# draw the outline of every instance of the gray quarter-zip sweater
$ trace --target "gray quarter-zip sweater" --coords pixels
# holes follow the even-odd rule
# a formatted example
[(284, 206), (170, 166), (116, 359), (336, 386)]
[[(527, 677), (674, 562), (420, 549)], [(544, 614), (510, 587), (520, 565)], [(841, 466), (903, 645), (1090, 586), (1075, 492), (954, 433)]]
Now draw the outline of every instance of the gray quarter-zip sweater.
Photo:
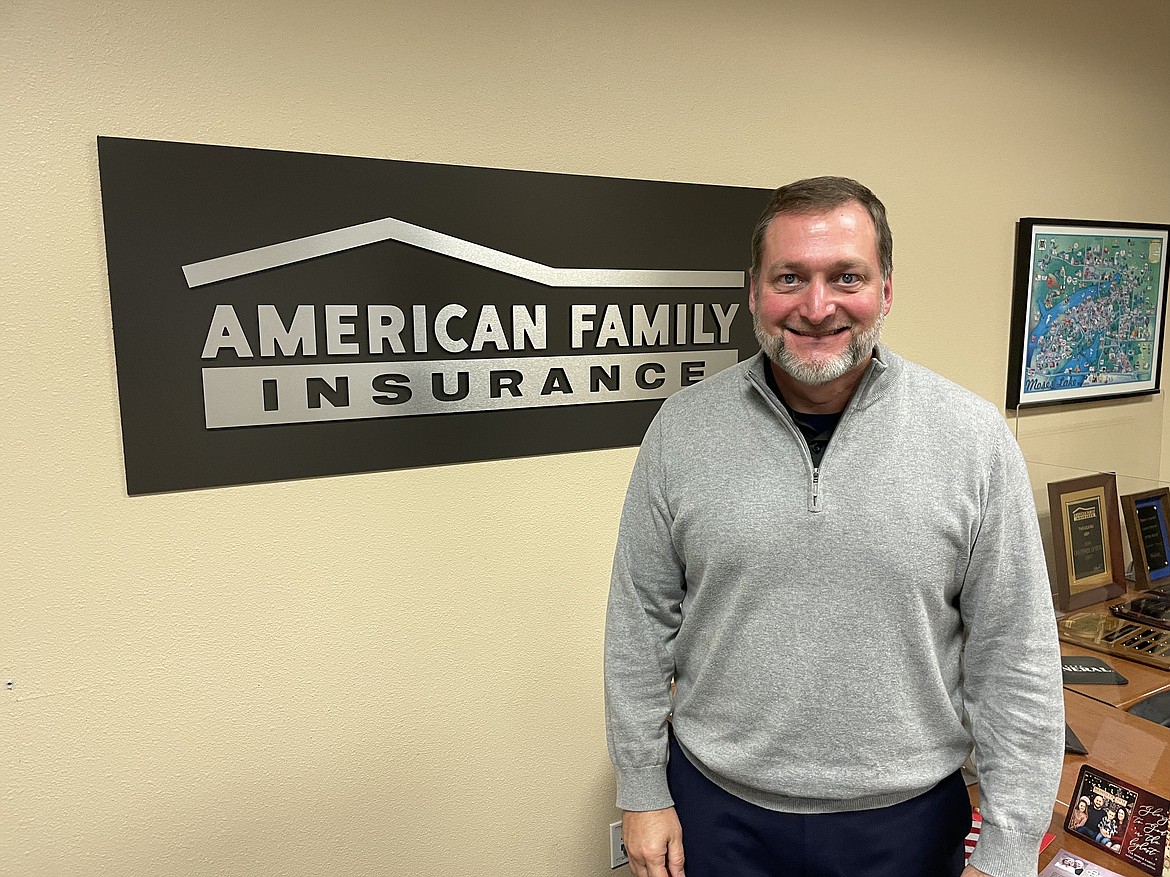
[(672, 805), (665, 774), (668, 716), (681, 746), (705, 775), (728, 792), (768, 809), (805, 813), (878, 808), (916, 797), (956, 770), (975, 747), (984, 823), (972, 865), (1000, 877), (1035, 874), (1039, 841), (1049, 822), (1063, 756), (1063, 700), (1055, 622), (1031, 489), (1022, 455), (998, 410), (975, 395), (880, 346), (817, 467), (791, 418), (767, 386), (760, 355), (669, 397), (649, 428), (632, 472), (615, 555), (606, 625), (605, 668), (608, 742), (617, 775), (619, 808), (644, 811)]

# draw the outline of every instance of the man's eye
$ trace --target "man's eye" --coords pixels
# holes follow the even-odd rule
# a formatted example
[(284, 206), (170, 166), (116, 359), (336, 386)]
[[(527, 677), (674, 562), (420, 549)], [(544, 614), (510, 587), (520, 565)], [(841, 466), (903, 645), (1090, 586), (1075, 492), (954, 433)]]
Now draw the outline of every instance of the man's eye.
[(797, 281), (796, 274), (788, 273), (786, 274), (780, 275), (779, 279), (782, 284), (787, 285), (794, 285)]
[(840, 279), (842, 283), (847, 285), (855, 283), (858, 279), (857, 275), (850, 273), (845, 273), (841, 275)]

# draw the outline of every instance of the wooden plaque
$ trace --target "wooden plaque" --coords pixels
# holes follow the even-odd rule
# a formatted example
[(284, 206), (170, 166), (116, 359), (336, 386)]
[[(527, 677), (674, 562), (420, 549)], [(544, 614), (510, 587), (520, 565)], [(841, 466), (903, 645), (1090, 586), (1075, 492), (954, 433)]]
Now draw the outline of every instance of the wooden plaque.
[(1116, 480), (1113, 472), (1048, 483), (1058, 607), (1062, 610), (1076, 609), (1121, 595), (1126, 590)]
[(1167, 513), (1170, 508), (1170, 488), (1163, 487), (1158, 489), (1122, 496), (1121, 503), (1134, 565), (1134, 578), (1138, 589), (1147, 589), (1164, 584), (1170, 584), (1170, 532), (1167, 525)]

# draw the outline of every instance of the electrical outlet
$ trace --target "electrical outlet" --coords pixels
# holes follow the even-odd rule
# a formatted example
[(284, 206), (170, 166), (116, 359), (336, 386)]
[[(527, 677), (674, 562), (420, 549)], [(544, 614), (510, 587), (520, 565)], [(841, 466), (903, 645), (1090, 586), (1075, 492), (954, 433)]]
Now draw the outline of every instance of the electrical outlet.
[(626, 849), (622, 840), (622, 823), (619, 821), (610, 824), (609, 829), (610, 839), (611, 869), (615, 869), (627, 863), (628, 859)]

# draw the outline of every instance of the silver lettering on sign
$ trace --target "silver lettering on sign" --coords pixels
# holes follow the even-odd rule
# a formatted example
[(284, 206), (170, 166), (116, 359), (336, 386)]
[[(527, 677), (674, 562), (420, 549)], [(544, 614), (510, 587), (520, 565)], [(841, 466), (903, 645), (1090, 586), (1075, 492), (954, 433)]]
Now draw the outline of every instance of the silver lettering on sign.
[(208, 429), (357, 419), (660, 399), (737, 363), (736, 349), (607, 355), (591, 357), (565, 356), (339, 364), (212, 367), (202, 369), (206, 425)]

